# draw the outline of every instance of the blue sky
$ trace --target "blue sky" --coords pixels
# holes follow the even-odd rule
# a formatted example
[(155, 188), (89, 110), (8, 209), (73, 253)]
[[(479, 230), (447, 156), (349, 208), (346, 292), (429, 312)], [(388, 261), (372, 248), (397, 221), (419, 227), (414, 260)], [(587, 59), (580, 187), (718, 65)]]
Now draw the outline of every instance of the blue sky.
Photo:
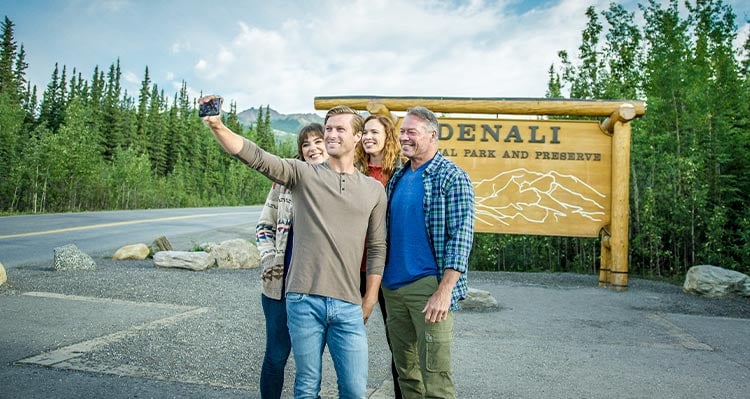
[[(319, 1), (123, 0), (4, 0), (0, 12), (15, 23), (15, 40), (26, 48), (28, 65), (27, 78), (44, 90), (56, 63), (78, 71), (89, 80), (96, 65), (107, 70), (119, 57), (123, 74), (123, 87), (136, 96), (147, 65), (152, 80), (171, 97), (184, 79), (193, 97), (206, 93), (216, 93), (236, 102), (240, 110), (267, 104), (282, 113), (314, 112), (313, 99), (317, 96), (375, 95), (390, 96), (530, 97), (544, 97), (548, 67), (557, 61), (557, 51), (564, 50), (576, 55), (586, 21), (585, 9), (592, 4), (600, 11), (607, 8), (610, 0), (594, 1), (566, 0), (478, 0), (450, 1), (429, 0), (407, 1), (387, 0)], [(747, 36), (750, 5), (746, 0), (726, 1), (737, 13), (741, 39)], [(620, 2), (640, 16), (633, 0)]]

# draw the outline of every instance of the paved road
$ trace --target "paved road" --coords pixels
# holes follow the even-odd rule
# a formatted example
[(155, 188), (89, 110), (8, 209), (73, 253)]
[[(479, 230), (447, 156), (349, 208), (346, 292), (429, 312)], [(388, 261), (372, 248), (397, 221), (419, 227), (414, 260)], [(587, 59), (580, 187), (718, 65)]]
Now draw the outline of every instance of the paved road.
[[(54, 248), (68, 244), (75, 244), (82, 250), (92, 255), (111, 253), (123, 245), (142, 242), (148, 244), (161, 235), (169, 237), (188, 237), (194, 239), (204, 233), (215, 229), (234, 228), (238, 226), (254, 226), (260, 214), (261, 206), (245, 206), (241, 207), (193, 208), (68, 213), (0, 217), (0, 260), (6, 268), (21, 266), (28, 263), (39, 263), (49, 258)], [(190, 243), (176, 242), (175, 245), (190, 245)]]
[[(197, 272), (154, 268), (149, 261), (115, 262), (99, 255), (96, 272), (53, 272), (50, 261), (8, 270), (8, 283), (0, 287), (0, 398), (256, 398), (264, 337), (257, 270), (212, 270)], [(490, 312), (459, 312), (455, 321), (454, 370), (460, 398), (746, 398), (750, 388), (750, 299), (708, 300), (684, 294), (679, 287), (631, 278), (628, 292), (617, 292), (597, 287), (597, 276), (472, 272), (469, 279), (470, 287), (488, 291), (499, 301), (500, 309)], [(389, 398), (388, 359), (381, 320), (376, 314), (367, 326), (370, 343), (369, 397)], [(175, 241), (188, 242), (210, 236), (220, 240), (251, 234), (250, 226), (187, 235)], [(335, 377), (329, 360), (325, 361), (323, 397), (335, 397)], [(287, 399), (293, 375), (293, 361), (287, 369)]]

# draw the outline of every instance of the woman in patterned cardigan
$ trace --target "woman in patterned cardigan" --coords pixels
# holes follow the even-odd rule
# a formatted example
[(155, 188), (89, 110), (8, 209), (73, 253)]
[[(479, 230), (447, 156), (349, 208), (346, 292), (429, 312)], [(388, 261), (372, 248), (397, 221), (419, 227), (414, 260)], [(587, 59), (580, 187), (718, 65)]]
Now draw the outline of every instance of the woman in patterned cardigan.
[[(262, 306), (265, 318), (266, 330), (266, 345), (260, 380), (261, 398), (280, 398), (283, 387), (285, 366), (291, 350), (291, 342), (287, 326), (287, 321), (284, 286), (291, 259), (293, 235), (293, 206), (291, 192), (282, 185), (274, 183), (268, 195), (256, 228), (256, 238), (261, 260), (262, 272)], [(316, 123), (311, 123), (300, 130), (298, 137), (298, 151), (296, 158), (315, 164), (324, 162), (329, 158), (325, 147), (323, 125)]]

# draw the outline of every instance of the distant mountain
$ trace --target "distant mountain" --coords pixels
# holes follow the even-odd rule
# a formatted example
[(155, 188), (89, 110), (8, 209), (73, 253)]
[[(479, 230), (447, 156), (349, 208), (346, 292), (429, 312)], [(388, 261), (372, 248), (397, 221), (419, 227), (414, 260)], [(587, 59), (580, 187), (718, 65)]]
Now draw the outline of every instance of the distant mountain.
[[(313, 122), (323, 123), (323, 118), (318, 115), (313, 113), (301, 114), (281, 114), (273, 109), (269, 109), (271, 116), (271, 126), (274, 130), (277, 136), (283, 139), (296, 136), (301, 127)], [(251, 108), (238, 113), (238, 119), (244, 126), (248, 127), (256, 123), (259, 111), (257, 108)]]

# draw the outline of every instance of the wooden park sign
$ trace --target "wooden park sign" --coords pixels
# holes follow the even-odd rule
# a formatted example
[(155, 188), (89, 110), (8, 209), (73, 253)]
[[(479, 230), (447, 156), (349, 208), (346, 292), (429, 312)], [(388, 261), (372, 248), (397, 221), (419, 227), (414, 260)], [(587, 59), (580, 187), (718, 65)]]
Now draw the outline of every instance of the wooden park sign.
[[(627, 289), (630, 143), (630, 120), (645, 114), (645, 103), (633, 101), (599, 101), (532, 99), (379, 97), (358, 96), (354, 97), (315, 97), (315, 109), (328, 109), (338, 105), (346, 105), (358, 110), (389, 115), (399, 124), (403, 121), (391, 112), (404, 111), (413, 106), (423, 106), (437, 113), (461, 114), (461, 117), (439, 117), (439, 145), (441, 153), (467, 171), (474, 185), (476, 217), (474, 229), (478, 232), (586, 237), (601, 237), (600, 285), (621, 289)], [(549, 116), (576, 116), (601, 117), (602, 121), (592, 120), (549, 119)]]

